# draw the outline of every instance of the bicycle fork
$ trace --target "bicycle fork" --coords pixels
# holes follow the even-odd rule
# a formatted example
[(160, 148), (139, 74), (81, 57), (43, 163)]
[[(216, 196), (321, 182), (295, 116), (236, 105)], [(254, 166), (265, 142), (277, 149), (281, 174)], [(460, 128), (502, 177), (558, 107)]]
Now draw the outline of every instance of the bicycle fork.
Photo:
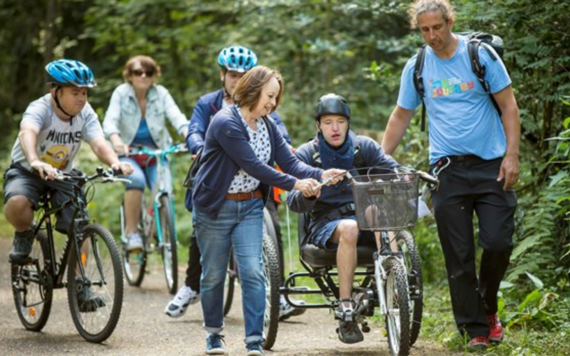
[(401, 261), (401, 258), (392, 255), (388, 255), (378, 254), (374, 261), (375, 267), (375, 279), (377, 287), (378, 293), (378, 297), (380, 312), (383, 316), (388, 314), (388, 305), (387, 307), (385, 288), (387, 277), (387, 272), (385, 268), (386, 262), (392, 259), (396, 259)]

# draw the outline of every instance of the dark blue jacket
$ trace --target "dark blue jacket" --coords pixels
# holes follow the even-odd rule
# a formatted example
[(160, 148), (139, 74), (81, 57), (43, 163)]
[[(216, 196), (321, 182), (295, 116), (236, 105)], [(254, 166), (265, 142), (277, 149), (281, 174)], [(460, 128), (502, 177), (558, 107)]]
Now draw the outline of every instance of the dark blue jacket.
[[(233, 179), (240, 168), (261, 182), (260, 187), (266, 202), (270, 186), (275, 186), (289, 191), (293, 189), (297, 179), (310, 178), (320, 180), (324, 170), (311, 167), (298, 160), (291, 152), (287, 143), (278, 129), (276, 123), (271, 119), (266, 121), (271, 125), (269, 129), (271, 148), (271, 156), (267, 165), (259, 161), (249, 143), (250, 138), (234, 104), (218, 112), (213, 119), (206, 133), (205, 145), (202, 155), (203, 162), (196, 177), (192, 198), (193, 205), (213, 218), (217, 216)], [(279, 172), (273, 168), (275, 161), (286, 174)]]
[[(193, 111), (189, 126), (188, 134), (186, 140), (188, 148), (192, 154), (196, 154), (199, 149), (204, 146), (204, 139), (212, 118), (218, 111), (222, 109), (223, 103), (223, 97), (224, 91), (221, 89), (200, 97)], [(291, 144), (291, 140), (289, 136), (288, 131), (276, 112), (269, 115), (274, 119), (278, 127), (287, 143)]]
[[(206, 133), (212, 119), (217, 112), (222, 109), (224, 92), (222, 89), (206, 94), (200, 97), (194, 109), (189, 125), (188, 133), (186, 138), (187, 146), (191, 154), (196, 154), (200, 148), (204, 147), (204, 141)], [(285, 126), (276, 112), (269, 114), (275, 121), (287, 143), (291, 145), (291, 139)], [(192, 211), (192, 191), (188, 189), (185, 199), (185, 206), (187, 210)]]

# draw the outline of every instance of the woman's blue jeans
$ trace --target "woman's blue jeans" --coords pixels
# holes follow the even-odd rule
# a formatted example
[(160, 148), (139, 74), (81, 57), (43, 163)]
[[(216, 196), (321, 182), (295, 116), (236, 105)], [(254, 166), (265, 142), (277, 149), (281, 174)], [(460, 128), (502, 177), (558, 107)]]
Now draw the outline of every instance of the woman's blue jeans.
[(130, 158), (122, 156), (124, 157), (120, 157), (120, 161), (123, 162), (130, 163), (133, 169), (133, 173), (125, 177), (132, 182), (126, 184), (126, 190), (134, 189), (144, 191), (147, 184), (149, 188), (152, 192), (156, 183), (157, 175), (157, 164), (150, 165), (145, 168), (141, 168), (141, 167), (137, 162)]
[(266, 291), (262, 265), (263, 199), (255, 199), (242, 201), (225, 200), (217, 217), (213, 219), (201, 211), (196, 205), (193, 212), (193, 223), (201, 255), (202, 272), (200, 290), (205, 329), (210, 333), (220, 333), (223, 328), (223, 303), (224, 285), (229, 259), (230, 247), (233, 247), (234, 255), (237, 262), (242, 293), (242, 301), (245, 324), (246, 343), (259, 342), (263, 341), (263, 333)]

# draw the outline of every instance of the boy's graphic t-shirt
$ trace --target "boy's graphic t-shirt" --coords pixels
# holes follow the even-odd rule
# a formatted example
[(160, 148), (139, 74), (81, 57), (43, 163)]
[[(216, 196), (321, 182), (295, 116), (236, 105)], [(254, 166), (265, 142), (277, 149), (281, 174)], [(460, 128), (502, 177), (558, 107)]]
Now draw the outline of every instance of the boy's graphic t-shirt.
[[(430, 163), (434, 163), (444, 156), (473, 154), (485, 159), (491, 159), (502, 157), (506, 149), (506, 139), (501, 120), (488, 94), (478, 81), (469, 61), (467, 37), (458, 35), (459, 43), (455, 54), (450, 59), (441, 59), (427, 46), (422, 76), (424, 81), (425, 95), (424, 99), (427, 113), (430, 144)], [(503, 63), (495, 53), (497, 60), (492, 59), (486, 49), (480, 46), (479, 51), (480, 62), (486, 69), (485, 79), (489, 82), (492, 93), (497, 93), (512, 83)], [(406, 110), (414, 110), (422, 103), (413, 83), (413, 73), (417, 56), (413, 56), (407, 63), (402, 74), (398, 105)]]
[[(89, 143), (93, 139), (99, 137), (104, 137), (104, 135), (96, 114), (88, 102), (79, 114), (73, 117), (72, 121), (65, 121), (60, 119), (55, 113), (51, 105), (51, 94), (47, 94), (30, 104), (24, 113), (22, 122), (32, 123), (37, 126), (40, 131), (37, 140), (36, 148), (37, 154), (41, 161), (45, 162), (60, 170), (68, 172), (73, 168), (73, 161), (79, 149), (82, 140)], [(29, 162), (26, 159), (21, 147), (19, 137), (15, 143), (12, 150), (11, 157), (13, 162), (17, 162), (26, 168), (30, 168)]]

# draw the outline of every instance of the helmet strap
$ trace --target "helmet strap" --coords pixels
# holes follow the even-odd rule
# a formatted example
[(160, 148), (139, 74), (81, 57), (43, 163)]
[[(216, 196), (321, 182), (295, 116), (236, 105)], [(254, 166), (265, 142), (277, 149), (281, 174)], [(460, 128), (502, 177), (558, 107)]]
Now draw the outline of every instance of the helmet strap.
[(57, 95), (58, 91), (62, 88), (60, 85), (57, 85), (55, 91), (53, 95), (54, 100), (58, 109), (63, 113), (68, 116), (69, 116), (70, 120), (70, 125), (72, 125), (72, 122), (74, 117), (75, 116), (71, 115), (64, 110), (60, 103)]
[(224, 98), (230, 98), (231, 96), (229, 92), (227, 91), (225, 83), (225, 78), (227, 73), (227, 69), (224, 69), (223, 72), (222, 81), (224, 96)]

